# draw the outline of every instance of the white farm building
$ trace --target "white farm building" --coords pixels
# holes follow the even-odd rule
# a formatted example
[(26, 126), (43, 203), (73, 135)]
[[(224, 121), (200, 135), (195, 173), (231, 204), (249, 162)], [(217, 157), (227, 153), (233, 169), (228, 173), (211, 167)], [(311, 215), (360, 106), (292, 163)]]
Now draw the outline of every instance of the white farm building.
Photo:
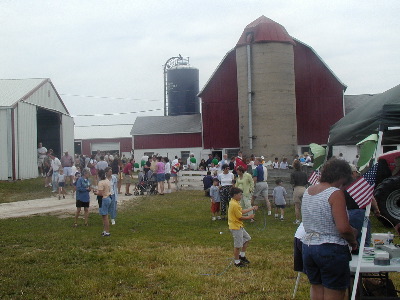
[(37, 161), (37, 144), (42, 141), (44, 147), (48, 149), (53, 149), (58, 158), (62, 155), (62, 151), (68, 149), (70, 154), (73, 155), (74, 145), (74, 122), (62, 100), (55, 88), (50, 79), (0, 79), (0, 180), (10, 180), (34, 178), (38, 176)]

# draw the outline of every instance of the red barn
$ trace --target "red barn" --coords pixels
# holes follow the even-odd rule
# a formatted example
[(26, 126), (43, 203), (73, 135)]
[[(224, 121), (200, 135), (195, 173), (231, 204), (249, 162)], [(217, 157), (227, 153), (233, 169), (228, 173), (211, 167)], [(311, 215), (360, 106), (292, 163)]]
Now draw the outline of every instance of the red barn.
[(228, 52), (200, 93), (202, 101), (203, 145), (204, 149), (216, 149), (239, 148), (248, 154), (264, 155), (270, 158), (276, 156), (292, 156), (307, 149), (310, 142), (326, 144), (328, 140), (329, 128), (344, 116), (343, 94), (346, 87), (335, 75), (311, 47), (291, 37), (283, 26), (263, 16), (247, 26), (234, 49)]

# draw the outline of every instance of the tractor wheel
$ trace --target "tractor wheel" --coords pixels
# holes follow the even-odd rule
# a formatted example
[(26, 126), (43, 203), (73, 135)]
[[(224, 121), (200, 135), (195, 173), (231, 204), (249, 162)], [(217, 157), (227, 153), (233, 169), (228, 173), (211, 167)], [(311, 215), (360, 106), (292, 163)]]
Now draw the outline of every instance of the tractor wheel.
[(384, 180), (379, 184), (374, 193), (375, 198), (378, 204), (381, 215), (385, 218), (379, 218), (383, 225), (389, 227), (393, 227), (400, 222), (400, 176), (394, 176), (396, 177), (391, 177)]

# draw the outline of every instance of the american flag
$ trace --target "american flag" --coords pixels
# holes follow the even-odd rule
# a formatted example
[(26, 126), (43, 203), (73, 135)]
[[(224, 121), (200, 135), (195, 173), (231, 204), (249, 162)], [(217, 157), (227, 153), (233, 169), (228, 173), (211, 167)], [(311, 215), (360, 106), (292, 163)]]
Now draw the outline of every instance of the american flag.
[(359, 178), (347, 188), (347, 191), (350, 195), (355, 201), (360, 208), (364, 208), (371, 202), (374, 189), (377, 171), (378, 163), (371, 167), (368, 171)]
[(319, 170), (314, 170), (313, 172), (308, 179), (308, 181), (311, 185), (315, 185), (315, 184), (319, 183), (320, 179), (320, 177), (321, 175)]

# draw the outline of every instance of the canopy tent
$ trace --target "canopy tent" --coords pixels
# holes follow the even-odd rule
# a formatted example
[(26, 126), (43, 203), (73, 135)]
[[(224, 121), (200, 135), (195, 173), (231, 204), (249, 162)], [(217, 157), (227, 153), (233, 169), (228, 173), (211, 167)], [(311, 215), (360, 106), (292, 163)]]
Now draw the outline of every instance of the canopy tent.
[[(330, 130), (328, 145), (354, 145), (368, 136), (373, 133), (378, 133), (379, 126), (382, 125), (389, 127), (393, 127), (400, 126), (400, 85), (399, 85), (383, 93), (374, 95), (368, 102), (352, 111), (332, 126)], [(398, 130), (390, 132), (384, 133), (383, 144), (396, 144), (400, 143), (400, 136)]]

